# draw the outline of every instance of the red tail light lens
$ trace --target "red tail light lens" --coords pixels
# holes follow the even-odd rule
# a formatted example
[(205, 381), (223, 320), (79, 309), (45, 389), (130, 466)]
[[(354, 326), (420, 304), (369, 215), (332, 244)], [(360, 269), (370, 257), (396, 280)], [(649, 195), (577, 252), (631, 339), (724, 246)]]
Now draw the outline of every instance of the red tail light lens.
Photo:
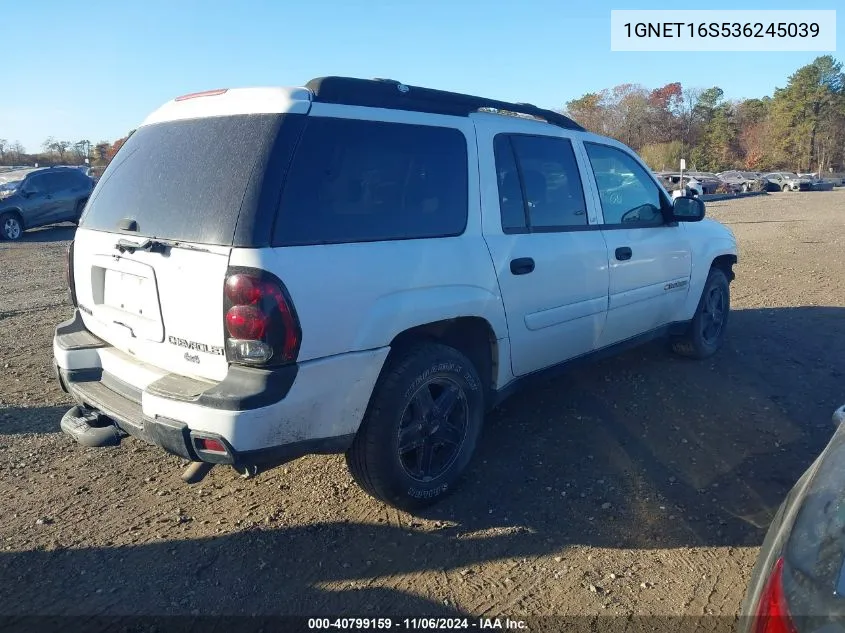
[(295, 361), (298, 354), (301, 338), (299, 323), (288, 293), (279, 279), (266, 271), (239, 268), (230, 270), (224, 286), (225, 324), (227, 335), (227, 356), (231, 362), (255, 365), (278, 365)]
[(755, 619), (753, 633), (798, 633), (789, 613), (783, 587), (783, 559), (779, 558), (773, 568), (769, 578), (762, 592), (754, 615)]
[(233, 305), (251, 305), (259, 302), (261, 298), (262, 294), (261, 282), (254, 277), (244, 274), (236, 274), (229, 277), (226, 282), (225, 289), (226, 296)]
[(207, 438), (199, 438), (195, 440), (196, 449), (203, 451), (223, 453), (227, 453), (227, 450), (219, 440)]
[(226, 325), (230, 336), (238, 339), (255, 340), (259, 340), (263, 339), (266, 329), (267, 319), (260, 309), (250, 305), (235, 305), (226, 312)]

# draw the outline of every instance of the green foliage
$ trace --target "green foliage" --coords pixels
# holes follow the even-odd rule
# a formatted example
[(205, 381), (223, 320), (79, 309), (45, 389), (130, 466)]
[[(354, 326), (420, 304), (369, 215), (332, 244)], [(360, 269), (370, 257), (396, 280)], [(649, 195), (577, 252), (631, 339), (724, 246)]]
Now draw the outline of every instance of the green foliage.
[(681, 141), (672, 141), (665, 143), (654, 143), (643, 146), (640, 150), (640, 155), (646, 163), (652, 170), (659, 171), (669, 171), (679, 169), (680, 160), (683, 156), (683, 145)]
[(625, 84), (596, 93), (589, 93), (566, 104), (566, 112), (589, 130), (614, 137), (636, 149), (653, 169), (676, 169), (680, 158), (686, 158), (695, 169), (713, 171), (734, 168), (757, 170), (789, 169), (795, 171), (845, 169), (845, 76), (842, 72), (842, 64), (829, 55), (818, 58), (789, 77), (786, 88), (776, 89), (774, 95), (731, 102), (725, 102), (723, 90), (717, 86), (701, 89), (674, 83), (649, 91), (640, 85)]

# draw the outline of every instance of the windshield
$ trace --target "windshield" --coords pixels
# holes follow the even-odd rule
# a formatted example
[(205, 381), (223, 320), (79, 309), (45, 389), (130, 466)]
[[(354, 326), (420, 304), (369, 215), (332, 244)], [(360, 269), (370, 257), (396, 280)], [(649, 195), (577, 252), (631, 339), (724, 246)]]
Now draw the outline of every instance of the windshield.
[(255, 166), (264, 169), (282, 114), (261, 114), (213, 117), (168, 122), (142, 127), (132, 134), (105, 171), (80, 222), (81, 227), (115, 233), (121, 220), (129, 219), (137, 221), (139, 235), (210, 244), (231, 245)]

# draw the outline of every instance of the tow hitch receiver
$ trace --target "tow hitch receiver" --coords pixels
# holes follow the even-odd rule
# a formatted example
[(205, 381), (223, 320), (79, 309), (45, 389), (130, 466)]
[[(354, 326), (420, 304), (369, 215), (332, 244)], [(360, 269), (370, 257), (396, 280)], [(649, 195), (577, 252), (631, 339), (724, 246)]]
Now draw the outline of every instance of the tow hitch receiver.
[(107, 418), (98, 412), (81, 406), (73, 406), (63, 417), (60, 424), (62, 431), (84, 446), (96, 447), (116, 446), (121, 442), (122, 432)]

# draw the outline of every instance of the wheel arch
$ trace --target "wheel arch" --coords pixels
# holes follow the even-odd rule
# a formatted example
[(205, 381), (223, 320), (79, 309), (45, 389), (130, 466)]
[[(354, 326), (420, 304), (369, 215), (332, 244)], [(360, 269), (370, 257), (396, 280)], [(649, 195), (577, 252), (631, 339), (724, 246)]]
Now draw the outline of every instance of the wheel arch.
[(709, 274), (711, 269), (716, 268), (724, 272), (730, 284), (735, 278), (734, 267), (738, 260), (735, 243), (731, 240), (719, 240), (719, 243), (714, 243), (711, 249), (706, 252), (700, 253), (694, 256), (694, 261), (699, 262), (693, 265), (690, 281), (690, 287), (682, 313), (679, 317), (680, 321), (689, 321), (694, 317)]
[(435, 342), (450, 346), (462, 353), (472, 362), (482, 381), (484, 387), (485, 403), (492, 404), (492, 394), (495, 388), (498, 369), (500, 361), (498, 341), (492, 324), (484, 318), (477, 316), (463, 316), (430, 322), (410, 327), (397, 334), (389, 344), (391, 350), (382, 372), (389, 366), (391, 360), (400, 356), (417, 343), (428, 341)]
[(6, 214), (12, 214), (16, 216), (21, 226), (21, 230), (25, 231), (27, 227), (23, 217), (23, 214), (21, 209), (17, 207), (11, 207), (0, 210), (0, 217)]

